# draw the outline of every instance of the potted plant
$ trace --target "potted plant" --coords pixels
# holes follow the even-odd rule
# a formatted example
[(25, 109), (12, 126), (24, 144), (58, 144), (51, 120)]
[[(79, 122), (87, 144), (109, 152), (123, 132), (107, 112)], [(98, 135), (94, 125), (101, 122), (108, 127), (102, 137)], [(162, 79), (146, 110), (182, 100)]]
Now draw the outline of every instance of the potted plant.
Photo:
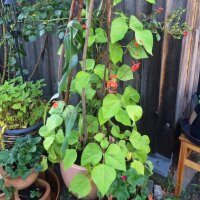
[(51, 189), (50, 186), (45, 180), (41, 179), (37, 179), (32, 185), (25, 189), (18, 191), (17, 192), (16, 197), (15, 195), (15, 200), (25, 200), (29, 199), (36, 200), (50, 200), (51, 198), (50, 193)]
[(42, 98), (43, 93), (42, 89), (44, 85), (43, 81), (41, 80), (34, 83), (32, 82), (23, 82), (22, 77), (17, 77), (10, 80), (4, 82), (0, 87), (0, 130), (1, 128), (0, 139), (1, 149), (13, 147), (12, 146), (14, 142), (17, 137), (24, 136), (28, 134), (33, 134), (33, 135), (37, 134), (37, 131), (42, 124), (42, 118), (45, 106), (45, 102)]
[[(44, 121), (44, 125), (40, 128), (39, 133), (44, 139), (43, 145), (47, 152), (49, 161), (55, 163), (61, 162), (60, 164), (62, 176), (65, 183), (69, 190), (79, 198), (95, 199), (97, 195), (101, 196), (108, 195), (110, 190), (117, 190), (116, 182), (119, 176), (123, 176), (127, 175), (134, 170), (134, 175), (145, 179), (149, 177), (144, 173), (148, 170), (151, 175), (153, 167), (147, 158), (150, 151), (150, 141), (147, 135), (139, 134), (137, 127), (137, 123), (141, 119), (143, 111), (139, 104), (140, 100), (140, 95), (131, 85), (127, 85), (123, 91), (119, 92), (118, 87), (119, 84), (133, 79), (133, 74), (139, 69), (141, 64), (135, 60), (147, 58), (152, 54), (154, 34), (158, 36), (158, 30), (160, 26), (152, 27), (147, 25), (147, 20), (145, 17), (145, 23), (134, 16), (129, 17), (121, 12), (116, 14), (115, 18), (111, 21), (110, 8), (108, 5), (107, 32), (104, 30), (104, 26), (100, 26), (105, 13), (99, 16), (102, 10), (98, 12), (93, 12), (94, 1), (91, 0), (86, 10), (87, 25), (81, 24), (77, 21), (73, 20), (68, 24), (66, 34), (64, 39), (65, 59), (65, 64), (62, 70), (63, 76), (59, 84), (59, 89), (61, 101), (52, 101), (52, 106), (48, 114), (48, 118)], [(148, 197), (148, 193), (144, 193), (140, 184), (135, 183), (133, 179), (129, 179), (132, 189), (139, 188), (139, 192), (132, 190), (129, 191), (130, 198), (142, 195), (144, 199)], [(125, 53), (129, 53), (134, 59), (131, 63), (124, 64), (123, 59)], [(81, 96), (81, 102), (77, 104), (69, 103), (74, 95)], [(122, 46), (121, 43), (128, 33), (133, 35), (132, 39)], [(73, 77), (73, 70), (78, 64), (82, 68)], [(81, 52), (84, 58), (79, 62), (78, 56)], [(178, 34), (183, 36), (184, 30), (178, 29)], [(151, 23), (155, 17), (155, 14), (149, 18)], [(121, 1), (114, 1), (114, 6)]]
[(43, 169), (41, 165), (41, 164), (43, 149), (42, 145), (40, 144), (41, 140), (41, 137), (33, 137), (29, 135), (21, 138), (17, 138), (14, 145), (11, 149), (7, 150), (8, 149), (2, 150), (0, 152), (0, 173), (3, 177), (4, 182), (4, 186), (7, 188), (12, 187), (16, 189), (14, 190), (20, 190), (30, 186), (37, 179), (38, 175), (39, 172)]

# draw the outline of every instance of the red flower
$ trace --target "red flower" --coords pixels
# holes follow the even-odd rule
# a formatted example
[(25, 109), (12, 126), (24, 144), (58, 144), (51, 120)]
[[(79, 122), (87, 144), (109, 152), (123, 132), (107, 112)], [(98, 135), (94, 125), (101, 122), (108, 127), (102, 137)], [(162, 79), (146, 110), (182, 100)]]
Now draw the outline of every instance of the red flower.
[(133, 64), (131, 68), (133, 72), (136, 72), (140, 67), (141, 63), (139, 63), (135, 64), (133, 60), (132, 63), (133, 61)]
[(53, 104), (53, 108), (58, 108), (58, 102), (56, 100)]
[(82, 29), (86, 29), (86, 25), (84, 24), (82, 24)]
[(157, 13), (162, 13), (164, 10), (164, 8), (160, 7), (157, 9), (156, 10)]
[(110, 79), (117, 79), (117, 75), (115, 74), (111, 74), (110, 77)]
[(121, 179), (124, 183), (127, 179), (127, 176), (121, 176)]
[(184, 36), (187, 36), (188, 34), (187, 30), (186, 32), (185, 30), (183, 33)]
[(110, 80), (107, 82), (107, 88), (117, 89), (118, 85), (116, 81)]

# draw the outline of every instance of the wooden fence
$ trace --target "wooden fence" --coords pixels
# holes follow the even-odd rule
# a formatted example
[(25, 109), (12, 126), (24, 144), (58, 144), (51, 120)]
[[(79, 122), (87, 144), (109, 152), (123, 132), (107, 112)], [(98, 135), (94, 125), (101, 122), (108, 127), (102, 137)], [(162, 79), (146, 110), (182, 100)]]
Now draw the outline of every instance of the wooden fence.
[[(160, 6), (164, 8), (165, 12), (160, 15), (158, 20), (165, 21), (170, 13), (175, 9), (182, 7), (182, 8), (186, 8), (186, 20), (193, 29), (189, 35), (182, 40), (176, 40), (164, 33), (160, 42), (156, 42), (154, 48), (153, 57), (142, 61), (142, 67), (136, 75), (134, 81), (126, 83), (136, 87), (141, 92), (141, 105), (145, 111), (140, 126), (141, 132), (149, 135), (151, 139), (152, 151), (157, 152), (165, 156), (170, 157), (178, 140), (177, 137), (180, 133), (179, 124), (180, 117), (188, 115), (190, 111), (189, 107), (192, 94), (197, 88), (199, 78), (200, 62), (199, 34), (200, 6), (200, 0), (157, 0), (157, 5), (151, 5), (142, 0), (124, 0), (122, 4), (118, 9), (124, 10), (129, 15), (137, 15), (142, 12), (148, 14)], [(36, 69), (36, 72), (33, 78), (34, 79), (44, 78), (47, 86), (44, 92), (47, 98), (57, 92), (57, 77), (58, 57), (57, 52), (60, 45), (59, 39), (52, 35), (48, 35), (46, 43), (44, 37), (39, 38), (35, 43), (24, 43), (27, 55), (23, 60), (23, 66), (29, 70), (29, 75)], [(41, 51), (45, 47), (38, 68), (35, 69)], [(124, 60), (124, 63), (131, 64), (131, 58), (127, 56)], [(2, 55), (0, 55), (0, 63), (2, 60)]]

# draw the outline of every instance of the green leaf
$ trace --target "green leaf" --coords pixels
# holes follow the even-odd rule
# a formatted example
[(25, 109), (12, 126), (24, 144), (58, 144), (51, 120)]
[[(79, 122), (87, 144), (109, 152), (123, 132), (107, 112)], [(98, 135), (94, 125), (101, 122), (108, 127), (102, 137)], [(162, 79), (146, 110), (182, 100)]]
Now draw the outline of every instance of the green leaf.
[(114, 94), (110, 94), (106, 96), (103, 101), (102, 112), (104, 120), (105, 119), (109, 118), (109, 119), (117, 114), (121, 109), (121, 102), (119, 98), (115, 95)]
[(95, 31), (95, 35), (96, 33), (95, 38), (96, 43), (106, 43), (108, 41), (106, 33), (102, 28), (97, 28)]
[(130, 42), (127, 46), (127, 50), (128, 49), (131, 56), (135, 59), (143, 59), (148, 58), (148, 57), (143, 47), (144, 46), (139, 45), (139, 46), (136, 45), (136, 41), (134, 41)]
[[(93, 59), (86, 59), (86, 70), (93, 70), (95, 65), (95, 60)], [(82, 68), (83, 66), (83, 61), (80, 61), (80, 64)]]
[(122, 62), (123, 54), (123, 50), (121, 46), (117, 43), (113, 43), (115, 44), (110, 44), (109, 50), (110, 56), (111, 59), (114, 65), (115, 65), (119, 62)]
[(55, 114), (59, 114), (60, 115), (62, 113), (65, 106), (66, 105), (64, 101), (57, 101), (58, 105), (58, 107), (54, 108), (53, 105), (49, 111), (50, 116), (51, 115)]
[[(104, 79), (105, 65), (101, 64), (99, 64), (95, 66), (94, 73), (95, 74), (102, 80)], [(108, 79), (108, 68), (106, 71), (106, 82)]]
[(63, 158), (68, 145), (68, 138), (70, 137), (72, 128), (73, 128), (74, 124), (76, 120), (78, 111), (77, 111), (80, 104), (80, 102), (74, 109), (69, 112), (65, 120), (65, 136), (63, 144), (61, 150), (62, 153), (61, 154)]
[(34, 35), (29, 35), (29, 41), (33, 42), (36, 41), (37, 37)]
[(73, 145), (77, 143), (79, 138), (79, 134), (78, 131), (74, 130), (72, 130), (70, 135), (68, 139), (68, 141), (69, 145)]
[(132, 30), (135, 31), (139, 30), (143, 30), (143, 26), (142, 22), (139, 21), (136, 17), (132, 15), (130, 18), (130, 25), (129, 25)]
[(100, 164), (93, 168), (92, 173), (91, 171), (92, 178), (98, 189), (101, 193), (102, 197), (103, 196), (106, 194), (114, 180), (115, 180), (116, 176), (116, 171), (111, 167), (104, 164)]
[(131, 69), (132, 68), (125, 64), (123, 65), (119, 68), (119, 69), (117, 73), (117, 76), (119, 80), (124, 81), (132, 80), (133, 78), (133, 73)]
[(135, 32), (136, 40), (139, 43), (137, 44), (143, 45), (145, 49), (148, 53), (152, 55), (153, 43), (153, 35), (151, 31), (149, 30), (139, 30), (141, 31), (137, 31)]
[(131, 168), (132, 168), (136, 170), (138, 174), (144, 175), (144, 167), (143, 163), (139, 162), (141, 161), (134, 160), (131, 164)]
[(121, 102), (123, 107), (126, 108), (126, 106), (132, 105), (136, 105), (134, 104), (139, 103), (140, 97), (140, 95), (137, 90), (133, 88), (130, 85), (127, 87), (126, 88), (123, 95), (122, 94)]
[(89, 36), (88, 39), (88, 47), (90, 47), (94, 44), (95, 40), (95, 36)]
[(134, 122), (138, 121), (142, 116), (142, 114), (143, 112), (141, 107), (137, 105), (129, 105), (131, 106), (128, 106), (127, 105), (126, 110), (129, 116), (132, 120)]
[(90, 165), (95, 165), (99, 163), (102, 158), (102, 151), (99, 145), (95, 143), (89, 143), (85, 148), (82, 154), (81, 160), (81, 164), (82, 166), (86, 166), (92, 164)]
[(10, 66), (14, 66), (16, 63), (17, 62), (15, 57), (9, 57), (9, 61), (8, 61)]
[(70, 105), (67, 105), (67, 106), (62, 113), (62, 118), (65, 120), (68, 115), (70, 115), (70, 113), (74, 111), (74, 106)]
[(73, 179), (70, 185), (70, 191), (71, 191), (76, 194), (77, 194), (79, 199), (82, 198), (86, 197), (90, 192), (92, 188), (89, 178), (85, 175), (80, 173), (76, 175)]
[(66, 170), (72, 166), (75, 162), (77, 158), (77, 153), (75, 149), (67, 149), (63, 160), (64, 166), (64, 170)]
[[(86, 93), (86, 97), (88, 100), (92, 100), (92, 99), (96, 93), (96, 90), (92, 89), (89, 85), (89, 87), (87, 87), (85, 91)], [(82, 95), (82, 92), (79, 92), (80, 95)]]
[(48, 150), (52, 144), (54, 140), (54, 136), (50, 136), (46, 138), (43, 143), (44, 148), (48, 151)]
[(119, 126), (115, 125), (114, 125), (111, 130), (111, 134), (115, 137), (120, 139), (124, 139), (125, 137), (125, 135), (124, 134), (120, 134), (120, 130)]
[(96, 141), (101, 142), (105, 136), (103, 133), (99, 133), (95, 135), (94, 138)]
[(98, 131), (99, 126), (98, 119), (95, 117), (91, 115), (88, 115), (86, 116), (87, 120), (87, 128), (89, 133), (97, 133)]
[(56, 135), (55, 136), (55, 141), (60, 144), (62, 144), (64, 141), (64, 134), (62, 129), (59, 129)]
[(120, 40), (122, 40), (124, 38), (126, 33), (127, 33), (128, 29), (128, 27), (127, 22), (125, 17), (117, 17), (119, 18), (115, 18), (112, 22), (111, 29), (111, 41), (113, 44)]
[(101, 127), (105, 122), (106, 122), (110, 119), (109, 118), (105, 118), (104, 114), (103, 116), (103, 111), (101, 107), (98, 113), (98, 119)]
[(21, 108), (21, 103), (17, 103), (13, 105), (12, 108), (13, 109), (17, 110)]
[(42, 159), (41, 163), (40, 163), (42, 167), (42, 172), (46, 171), (48, 168), (48, 161), (46, 156), (43, 156)]
[(126, 171), (126, 165), (125, 158), (122, 152), (120, 147), (116, 144), (111, 144), (106, 151), (105, 156), (105, 164), (114, 168), (118, 170)]
[(89, 86), (90, 75), (89, 73), (82, 71), (81, 71), (77, 73), (75, 80), (75, 88), (77, 91), (81, 91), (83, 87), (84, 88), (87, 88), (88, 84)]
[(113, 5), (114, 6), (120, 3), (122, 0), (114, 0)]
[(100, 143), (101, 148), (103, 149), (107, 149), (109, 145), (109, 143), (107, 139), (103, 139)]
[(155, 4), (155, 0), (145, 0), (150, 3)]
[(49, 131), (53, 130), (58, 127), (62, 125), (63, 121), (63, 118), (61, 117), (57, 114), (54, 114), (50, 116), (47, 120), (46, 127), (47, 125), (48, 130), (51, 130)]
[(122, 110), (116, 114), (115, 117), (116, 120), (126, 126), (131, 126), (131, 122), (129, 117), (126, 111), (124, 110)]

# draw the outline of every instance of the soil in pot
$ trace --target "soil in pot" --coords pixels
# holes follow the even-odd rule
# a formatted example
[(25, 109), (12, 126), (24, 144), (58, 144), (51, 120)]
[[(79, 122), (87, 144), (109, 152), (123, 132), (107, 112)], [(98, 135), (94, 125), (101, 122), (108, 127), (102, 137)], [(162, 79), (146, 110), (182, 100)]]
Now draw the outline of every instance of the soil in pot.
[(37, 179), (37, 181), (27, 188), (23, 190), (18, 191), (18, 196), (17, 200), (50, 200), (50, 188), (49, 184), (45, 181), (41, 179)]

